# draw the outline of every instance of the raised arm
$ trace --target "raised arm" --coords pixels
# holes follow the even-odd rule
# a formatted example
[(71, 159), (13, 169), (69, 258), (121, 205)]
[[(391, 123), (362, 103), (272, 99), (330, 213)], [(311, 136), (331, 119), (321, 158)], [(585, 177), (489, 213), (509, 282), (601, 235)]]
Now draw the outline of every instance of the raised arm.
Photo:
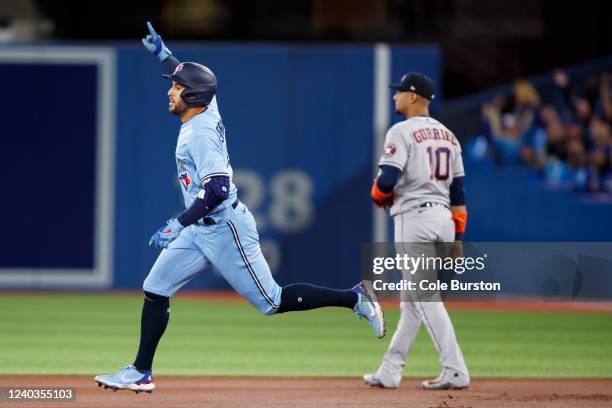
[(147, 26), (149, 33), (141, 40), (146, 49), (152, 54), (156, 56), (162, 64), (164, 66), (165, 72), (169, 74), (174, 72), (175, 68), (180, 64), (180, 61), (172, 55), (172, 53), (164, 43), (162, 37), (156, 33), (155, 29), (149, 21), (147, 21)]

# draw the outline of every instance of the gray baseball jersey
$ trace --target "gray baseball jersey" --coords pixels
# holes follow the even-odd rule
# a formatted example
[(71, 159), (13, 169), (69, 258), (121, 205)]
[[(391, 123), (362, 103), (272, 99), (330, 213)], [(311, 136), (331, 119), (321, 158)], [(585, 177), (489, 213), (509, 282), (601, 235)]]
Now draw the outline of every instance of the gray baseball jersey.
[[(394, 203), (390, 210), (394, 220), (397, 253), (417, 257), (422, 255), (444, 257), (448, 255), (448, 247), (433, 245), (419, 245), (425, 243), (454, 241), (455, 228), (449, 209), (438, 206), (409, 213), (408, 211), (426, 202), (434, 202), (449, 206), (449, 188), (454, 178), (464, 175), (460, 144), (452, 133), (438, 121), (430, 117), (419, 116), (410, 118), (391, 127), (386, 136), (384, 151), (378, 165), (391, 165), (402, 171), (394, 190)], [(436, 297), (420, 298), (414, 299), (413, 294), (404, 291), (400, 308), (401, 316), (396, 331), (380, 366), (375, 375), (385, 384), (396, 387), (400, 384), (408, 353), (416, 338), (422, 321), (425, 325), (439, 354), (443, 371), (441, 375), (443, 381), (450, 380), (462, 386), (469, 384), (469, 373), (461, 350), (458, 344), (452, 323), (443, 303)], [(413, 275), (404, 275), (404, 279), (414, 279)], [(420, 280), (424, 271), (417, 271)]]
[(425, 116), (415, 116), (396, 124), (389, 129), (386, 136), (384, 151), (378, 165), (389, 165), (400, 169), (402, 173), (394, 189), (394, 203), (390, 210), (392, 216), (405, 212), (425, 202), (434, 202), (450, 206), (449, 189), (454, 177), (464, 176), (464, 169), (461, 154), (461, 147), (455, 136), (441, 123), (433, 118)]

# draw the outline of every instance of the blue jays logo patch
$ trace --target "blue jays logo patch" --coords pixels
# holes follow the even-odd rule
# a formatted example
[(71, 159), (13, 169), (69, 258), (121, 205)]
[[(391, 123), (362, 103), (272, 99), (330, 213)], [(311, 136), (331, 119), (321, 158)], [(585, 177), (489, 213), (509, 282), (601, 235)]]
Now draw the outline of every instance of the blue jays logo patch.
[(179, 176), (179, 180), (185, 189), (185, 190), (189, 190), (188, 189), (191, 184), (191, 180), (189, 177), (187, 172), (181, 172)]

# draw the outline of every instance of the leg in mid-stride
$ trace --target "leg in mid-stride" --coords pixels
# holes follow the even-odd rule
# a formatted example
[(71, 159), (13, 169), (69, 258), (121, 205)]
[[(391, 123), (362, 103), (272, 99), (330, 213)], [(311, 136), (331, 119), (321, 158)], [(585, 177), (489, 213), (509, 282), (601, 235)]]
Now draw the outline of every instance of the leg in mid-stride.
[(118, 373), (95, 376), (97, 385), (116, 390), (131, 390), (137, 392), (152, 392), (155, 387), (152, 374), (152, 366), (156, 348), (168, 325), (170, 308), (169, 300), (178, 290), (202, 271), (206, 270), (212, 265), (219, 270), (232, 287), (264, 315), (310, 310), (325, 307), (344, 307), (352, 310), (357, 318), (366, 320), (378, 338), (383, 338), (386, 331), (383, 312), (376, 299), (370, 282), (364, 280), (348, 290), (338, 290), (305, 283), (298, 283), (280, 287), (273, 278), (260, 249), (253, 216), (243, 204), (239, 203), (235, 208), (228, 210), (225, 222), (209, 226), (194, 226), (187, 228), (162, 252), (153, 266), (143, 285), (145, 295), (141, 318), (141, 332), (139, 349), (134, 363), (124, 366)]

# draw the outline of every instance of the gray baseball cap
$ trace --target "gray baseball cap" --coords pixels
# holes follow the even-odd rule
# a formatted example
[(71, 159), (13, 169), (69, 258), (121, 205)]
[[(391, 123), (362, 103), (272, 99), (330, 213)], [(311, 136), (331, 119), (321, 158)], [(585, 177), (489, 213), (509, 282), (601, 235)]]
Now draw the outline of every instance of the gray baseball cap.
[(389, 88), (402, 92), (413, 92), (429, 100), (435, 99), (435, 89), (433, 81), (426, 75), (419, 73), (411, 72), (413, 73), (408, 73), (402, 76), (400, 83), (396, 84), (389, 84)]

